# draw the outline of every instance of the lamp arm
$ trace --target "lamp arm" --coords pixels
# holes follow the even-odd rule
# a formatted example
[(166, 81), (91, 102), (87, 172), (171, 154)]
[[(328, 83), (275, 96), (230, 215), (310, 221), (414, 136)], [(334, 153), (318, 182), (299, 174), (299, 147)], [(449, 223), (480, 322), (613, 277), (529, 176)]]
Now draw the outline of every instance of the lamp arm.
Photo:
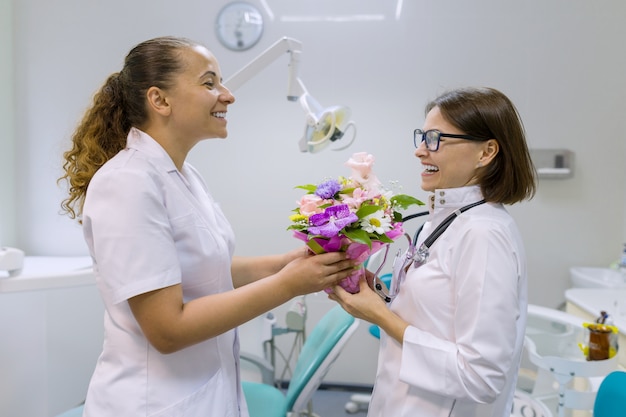
[(224, 83), (229, 90), (235, 91), (258, 73), (276, 60), (285, 53), (289, 53), (290, 58), (289, 65), (289, 74), (287, 99), (291, 101), (295, 101), (306, 91), (303, 85), (297, 76), (298, 67), (302, 50), (302, 43), (295, 39), (287, 37), (283, 37), (276, 42), (225, 81)]

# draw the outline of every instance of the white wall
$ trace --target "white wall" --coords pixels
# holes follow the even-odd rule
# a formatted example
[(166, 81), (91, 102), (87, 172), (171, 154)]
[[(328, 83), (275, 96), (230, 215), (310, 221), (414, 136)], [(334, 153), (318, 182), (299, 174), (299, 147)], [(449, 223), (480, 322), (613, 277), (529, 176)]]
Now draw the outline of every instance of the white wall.
[[(226, 1), (165, 2), (148, 0), (95, 2), (24, 0), (14, 2), (13, 44), (2, 16), (0, 41), (14, 48), (16, 180), (0, 179), (3, 207), (6, 194), (17, 188), (17, 204), (0, 218), (0, 233), (11, 233), (13, 211), (16, 215), (16, 243), (32, 255), (83, 255), (86, 251), (78, 225), (57, 213), (63, 194), (54, 183), (60, 174), (61, 154), (68, 146), (68, 138), (93, 94), (109, 73), (120, 69), (124, 54), (136, 43), (150, 37), (167, 34), (188, 36), (205, 43), (219, 58), (225, 79), (282, 36), (291, 36), (305, 43), (300, 75), (313, 95), (324, 105), (349, 104), (358, 127), (358, 141), (346, 151), (301, 155), (296, 146), (305, 124), (300, 107), (286, 101), (286, 61), (278, 61), (236, 92), (237, 103), (229, 109), (229, 139), (202, 142), (189, 158), (199, 168), (234, 226), (240, 255), (284, 251), (297, 244), (286, 230), (289, 213), (300, 194), (293, 186), (347, 173), (342, 164), (352, 152), (365, 150), (377, 156), (376, 171), (383, 180), (398, 180), (408, 192), (425, 199), (419, 187), (419, 162), (413, 155), (411, 131), (422, 124), (424, 103), (449, 88), (467, 85), (489, 85), (502, 90), (516, 103), (524, 121), (531, 148), (568, 148), (575, 153), (575, 175), (569, 180), (541, 180), (535, 200), (511, 207), (525, 238), (529, 262), (531, 303), (555, 307), (564, 301), (563, 292), (569, 285), (568, 267), (575, 265), (606, 266), (616, 259), (626, 238), (625, 191), (626, 57), (624, 50), (626, 5), (622, 0), (595, 2), (584, 0), (531, 0), (527, 1), (477, 0), (470, 2), (443, 0), (404, 1), (401, 16), (395, 20), (396, 3), (370, 0), (325, 0), (295, 3), (287, 0), (266, 0), (273, 14), (260, 44), (248, 52), (230, 52), (219, 46), (212, 27), (216, 13)], [(287, 22), (282, 16), (342, 16), (382, 14), (385, 20), (339, 22), (326, 20)], [(3, 144), (0, 160), (4, 173), (11, 164), (11, 144)], [(13, 84), (1, 77), (4, 91)], [(3, 63), (0, 71), (11, 72)], [(261, 7), (260, 0), (248, 0)]]
[(15, 213), (17, 205), (15, 199), (15, 168), (14, 159), (15, 153), (14, 126), (13, 65), (13, 35), (12, 2), (8, 0), (0, 0), (0, 246), (16, 246), (15, 231)]

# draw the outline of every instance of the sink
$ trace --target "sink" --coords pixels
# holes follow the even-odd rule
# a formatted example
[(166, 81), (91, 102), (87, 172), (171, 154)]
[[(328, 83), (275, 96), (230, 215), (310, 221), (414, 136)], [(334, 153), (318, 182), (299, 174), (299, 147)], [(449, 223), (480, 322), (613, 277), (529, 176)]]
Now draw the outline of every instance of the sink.
[(572, 287), (579, 288), (626, 288), (626, 274), (614, 269), (598, 267), (572, 267), (570, 270), (570, 276)]

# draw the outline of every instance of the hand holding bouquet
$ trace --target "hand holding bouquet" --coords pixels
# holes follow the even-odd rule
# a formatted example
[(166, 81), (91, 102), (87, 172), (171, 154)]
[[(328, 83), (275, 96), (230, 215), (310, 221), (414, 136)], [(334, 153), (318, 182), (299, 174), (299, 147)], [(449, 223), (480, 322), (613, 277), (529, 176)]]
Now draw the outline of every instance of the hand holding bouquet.
[[(404, 194), (392, 195), (391, 191), (384, 188), (379, 180), (372, 172), (374, 157), (364, 151), (353, 155), (345, 164), (352, 169), (351, 176), (327, 180), (317, 185), (309, 184), (296, 187), (307, 191), (290, 217), (292, 223), (287, 229), (293, 230), (296, 238), (303, 240), (312, 251), (317, 254), (328, 252), (346, 251), (350, 259), (356, 259), (361, 265), (374, 253), (404, 234), (402, 226), (402, 215), (398, 212), (412, 205), (424, 205), (421, 201)], [(364, 274), (364, 269), (360, 268), (343, 280), (340, 285), (349, 292), (354, 293), (359, 292), (359, 280)]]

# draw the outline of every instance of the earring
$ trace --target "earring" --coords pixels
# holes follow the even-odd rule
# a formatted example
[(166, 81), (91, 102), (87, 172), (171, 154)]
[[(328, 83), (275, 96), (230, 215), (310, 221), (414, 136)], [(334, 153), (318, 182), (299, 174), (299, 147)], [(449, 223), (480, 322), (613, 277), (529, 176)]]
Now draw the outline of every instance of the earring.
[(481, 162), (478, 162), (476, 166), (477, 168), (481, 168), (483, 166)]

